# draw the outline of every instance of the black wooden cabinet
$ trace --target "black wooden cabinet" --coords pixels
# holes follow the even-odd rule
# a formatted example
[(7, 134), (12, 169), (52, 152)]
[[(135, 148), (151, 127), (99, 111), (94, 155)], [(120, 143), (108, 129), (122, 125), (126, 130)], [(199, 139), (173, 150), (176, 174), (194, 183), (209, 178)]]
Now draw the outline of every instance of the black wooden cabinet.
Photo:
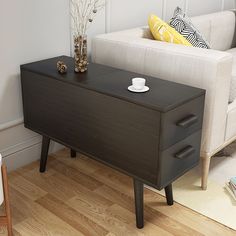
[[(50, 138), (71, 148), (74, 157), (74, 151), (78, 151), (106, 164), (131, 176), (135, 179), (135, 193), (142, 194), (143, 183), (159, 189), (165, 188), (169, 203), (172, 202), (172, 194), (171, 183), (180, 176), (199, 163), (202, 124), (205, 92), (204, 90), (158, 79), (96, 64), (90, 64), (87, 72), (83, 74), (74, 73), (73, 58), (63, 56), (21, 66), (21, 77), (25, 127), (44, 135), (40, 170), (45, 172), (48, 147)], [(146, 78), (150, 91), (146, 93), (138, 94), (132, 93), (127, 90), (132, 78), (140, 76)], [(140, 213), (142, 198), (136, 196), (137, 227), (142, 228), (143, 217)], [(68, 74), (60, 75), (55, 68), (57, 60), (63, 60), (69, 67)]]

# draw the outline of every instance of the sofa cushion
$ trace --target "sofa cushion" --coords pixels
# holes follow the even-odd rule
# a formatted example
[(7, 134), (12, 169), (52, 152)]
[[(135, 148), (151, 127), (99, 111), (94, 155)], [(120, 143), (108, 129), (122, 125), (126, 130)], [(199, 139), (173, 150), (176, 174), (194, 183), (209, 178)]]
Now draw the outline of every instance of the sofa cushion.
[(174, 12), (174, 16), (171, 19), (169, 23), (171, 27), (172, 26), (174, 28), (182, 35), (195, 47), (204, 48), (209, 49), (210, 47), (209, 43), (207, 42), (201, 34), (192, 23), (190, 19), (182, 10), (181, 8), (177, 7)]
[(230, 90), (230, 94), (229, 101), (231, 104), (236, 98), (236, 48), (231, 49), (226, 51), (233, 55), (233, 60), (232, 75)]
[(192, 46), (186, 39), (173, 28), (156, 16), (152, 14), (152, 15), (149, 16), (148, 22), (149, 26), (154, 38), (157, 40), (171, 43), (180, 44), (188, 46)]
[(212, 49), (224, 51), (236, 46), (235, 43), (234, 37), (235, 33), (235, 12), (233, 11), (222, 11), (224, 12), (220, 12), (204, 15), (198, 16), (191, 18), (191, 20), (194, 25), (204, 36), (209, 43)]

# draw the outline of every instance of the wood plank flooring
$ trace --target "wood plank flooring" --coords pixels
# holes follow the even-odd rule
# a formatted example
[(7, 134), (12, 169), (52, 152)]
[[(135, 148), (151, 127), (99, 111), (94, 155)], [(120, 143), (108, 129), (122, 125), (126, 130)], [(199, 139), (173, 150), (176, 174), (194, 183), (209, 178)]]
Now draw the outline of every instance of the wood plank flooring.
[[(112, 169), (81, 155), (74, 159), (69, 157), (70, 153), (68, 148), (49, 156), (47, 172), (41, 175), (38, 170), (39, 166), (38, 162), (33, 163), (9, 174), (10, 194), (10, 198), (12, 207), (14, 235), (19, 236), (78, 236), (82, 235), (89, 236), (171, 236), (193, 236), (197, 235), (216, 236), (231, 236), (236, 235), (236, 232), (228, 228), (176, 203), (172, 206), (167, 206), (165, 198), (145, 188), (145, 229), (137, 230), (135, 224), (134, 205), (132, 179)], [(2, 228), (0, 231), (0, 235), (6, 235), (6, 229)]]

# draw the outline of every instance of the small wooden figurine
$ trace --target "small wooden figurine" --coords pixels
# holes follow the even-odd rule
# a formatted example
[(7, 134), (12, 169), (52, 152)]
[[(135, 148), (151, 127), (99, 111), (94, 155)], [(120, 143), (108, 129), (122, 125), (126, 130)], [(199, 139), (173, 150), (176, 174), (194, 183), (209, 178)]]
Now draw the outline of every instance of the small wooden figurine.
[(67, 72), (67, 68), (66, 64), (62, 61), (58, 61), (57, 64), (57, 69), (60, 74), (65, 74)]

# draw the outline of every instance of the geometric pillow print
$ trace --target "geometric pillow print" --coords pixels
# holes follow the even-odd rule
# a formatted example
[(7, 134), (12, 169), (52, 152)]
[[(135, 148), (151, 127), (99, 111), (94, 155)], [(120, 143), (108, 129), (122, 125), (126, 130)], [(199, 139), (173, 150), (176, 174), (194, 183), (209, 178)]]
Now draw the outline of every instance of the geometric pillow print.
[(191, 21), (182, 10), (181, 8), (177, 7), (174, 12), (174, 16), (171, 19), (169, 23), (170, 26), (172, 27), (184, 37), (195, 47), (210, 49), (210, 45), (209, 44), (204, 38), (202, 35), (196, 28), (192, 23)]

